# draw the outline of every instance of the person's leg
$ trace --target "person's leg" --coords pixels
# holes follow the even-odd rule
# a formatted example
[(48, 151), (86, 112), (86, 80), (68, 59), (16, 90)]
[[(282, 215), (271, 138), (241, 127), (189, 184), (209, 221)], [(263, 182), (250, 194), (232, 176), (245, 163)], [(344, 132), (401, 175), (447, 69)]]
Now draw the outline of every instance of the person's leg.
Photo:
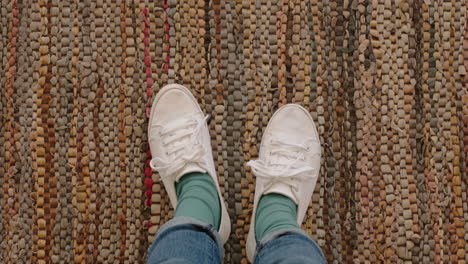
[(175, 183), (178, 203), (175, 212), (175, 217), (161, 228), (155, 238), (148, 255), (148, 264), (165, 263), (169, 264), (176, 263), (221, 263), (223, 252), (223, 245), (217, 231), (219, 227), (221, 212), (217, 190), (211, 177), (205, 173), (187, 173), (180, 178), (179, 182)]
[(212, 155), (210, 137), (205, 117), (196, 100), (188, 89), (178, 84), (170, 84), (160, 90), (153, 102), (148, 127), (149, 144), (153, 158), (150, 163), (151, 168), (158, 172), (170, 201), (175, 210), (175, 217), (160, 228), (148, 253), (148, 263), (221, 263), (223, 256), (223, 243), (228, 239), (230, 231), (230, 220), (220, 190)]
[(258, 242), (254, 262), (256, 264), (323, 264), (327, 262), (319, 246), (311, 239), (307, 233), (300, 229), (292, 228), (294, 229), (285, 229), (271, 232)]
[(223, 256), (223, 243), (216, 229), (211, 225), (190, 217), (175, 217), (160, 228), (148, 252), (148, 264), (176, 264), (221, 263)]
[(262, 196), (259, 201), (256, 212), (255, 233), (256, 240), (261, 240), (265, 235), (278, 230), (287, 229), (300, 229), (296, 221), (297, 213), (297, 205), (289, 198), (283, 195), (275, 193), (271, 193)]
[(213, 225), (217, 231), (219, 228), (221, 213), (221, 208), (217, 190), (214, 182), (209, 174), (193, 172), (185, 175), (176, 183), (176, 191), (178, 203), (175, 212), (175, 217), (183, 216), (192, 217), (201, 221)]
[(275, 112), (264, 131), (258, 159), (247, 162), (256, 177), (256, 182), (253, 212), (247, 242), (247, 256), (249, 260), (258, 263), (325, 263), (325, 259), (319, 247), (300, 227), (306, 213), (319, 174), (321, 149), (320, 140), (311, 116), (306, 109), (298, 105), (289, 104), (282, 107)]
[(296, 220), (297, 216), (297, 205), (289, 198), (280, 194), (272, 193), (261, 196), (256, 212), (255, 235), (257, 241), (256, 256), (254, 262), (259, 264), (276, 263), (318, 264), (327, 263), (320, 248), (298, 225)]

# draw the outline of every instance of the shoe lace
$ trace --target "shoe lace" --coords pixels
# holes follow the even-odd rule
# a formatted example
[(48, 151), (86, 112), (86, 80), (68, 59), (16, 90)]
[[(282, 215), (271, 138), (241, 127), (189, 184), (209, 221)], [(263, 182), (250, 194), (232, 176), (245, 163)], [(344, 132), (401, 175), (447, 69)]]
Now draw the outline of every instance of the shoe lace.
[[(265, 191), (269, 190), (271, 187), (277, 183), (282, 183), (292, 188), (296, 193), (299, 189), (299, 185), (300, 181), (305, 179), (304, 175), (311, 173), (316, 169), (305, 161), (305, 153), (310, 149), (306, 145), (307, 141), (302, 144), (296, 144), (284, 142), (284, 140), (272, 139), (271, 143), (270, 160), (252, 160), (247, 163), (252, 169), (253, 173), (258, 177), (266, 179)], [(285, 158), (286, 162), (280, 162), (280, 157)], [(319, 155), (321, 153), (315, 153), (315, 155)]]
[(205, 167), (204, 154), (207, 152), (203, 145), (199, 140), (202, 129), (209, 117), (208, 115), (201, 119), (199, 117), (193, 116), (186, 119), (180, 120), (163, 125), (154, 125), (162, 127), (159, 133), (162, 144), (167, 150), (166, 154), (167, 158), (155, 157), (150, 161), (150, 166), (153, 170), (158, 171), (165, 177), (175, 177), (180, 174), (180, 173), (188, 163), (192, 163), (197, 164), (201, 167)]

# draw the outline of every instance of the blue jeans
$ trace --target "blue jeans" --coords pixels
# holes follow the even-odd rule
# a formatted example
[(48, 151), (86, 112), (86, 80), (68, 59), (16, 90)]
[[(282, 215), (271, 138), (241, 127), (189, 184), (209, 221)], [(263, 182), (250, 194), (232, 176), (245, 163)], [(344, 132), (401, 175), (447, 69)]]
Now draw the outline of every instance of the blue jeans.
[[(198, 264), (222, 263), (224, 252), (223, 244), (219, 235), (212, 226), (192, 218), (186, 217), (176, 217), (161, 227), (158, 232), (148, 252), (148, 264), (187, 264), (191, 263)], [(293, 229), (285, 229), (276, 231), (266, 235), (261, 241), (257, 241), (257, 246), (254, 263), (259, 264), (285, 263), (292, 264), (319, 264), (326, 263), (325, 258), (319, 246), (303, 230)]]

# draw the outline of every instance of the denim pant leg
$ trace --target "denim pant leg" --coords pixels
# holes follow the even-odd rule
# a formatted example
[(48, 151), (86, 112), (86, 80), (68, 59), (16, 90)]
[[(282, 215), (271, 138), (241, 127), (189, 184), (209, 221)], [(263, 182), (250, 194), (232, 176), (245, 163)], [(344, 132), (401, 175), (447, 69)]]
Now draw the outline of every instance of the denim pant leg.
[(285, 229), (283, 230), (279, 230), (266, 235), (261, 241), (257, 242), (257, 248), (254, 260), (255, 264), (315, 264), (322, 264), (327, 262), (320, 248), (305, 231), (296, 229)]
[(193, 218), (187, 217), (175, 217), (161, 227), (157, 233), (153, 242), (148, 252), (147, 264), (187, 264), (191, 263), (196, 264), (205, 263), (209, 264), (214, 263), (221, 263), (223, 258), (224, 252), (223, 244), (219, 235), (213, 226), (202, 222)]

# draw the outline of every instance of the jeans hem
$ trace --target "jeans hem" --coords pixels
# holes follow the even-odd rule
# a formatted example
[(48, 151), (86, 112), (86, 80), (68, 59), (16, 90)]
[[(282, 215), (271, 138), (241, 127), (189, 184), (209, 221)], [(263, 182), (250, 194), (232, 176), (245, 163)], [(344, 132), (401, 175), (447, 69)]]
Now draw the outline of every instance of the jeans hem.
[(160, 227), (155, 236), (154, 240), (156, 240), (159, 235), (165, 232), (167, 232), (171, 229), (183, 225), (192, 225), (198, 227), (203, 231), (209, 235), (216, 243), (218, 247), (220, 255), (223, 260), (224, 256), (224, 244), (216, 228), (212, 225), (191, 217), (181, 216), (177, 216), (170, 220)]
[[(308, 233), (301, 229), (297, 228), (285, 228), (287, 229), (282, 229), (271, 232), (267, 234), (259, 241), (257, 239), (257, 247), (254, 255), (254, 259), (259, 251), (267, 244), (273, 240), (277, 238), (286, 234), (290, 234), (293, 233), (298, 234), (306, 238), (312, 242), (318, 249), (321, 249), (319, 245), (310, 237)], [(325, 259), (325, 257), (322, 251), (320, 250), (320, 254), (322, 255), (323, 259)]]

